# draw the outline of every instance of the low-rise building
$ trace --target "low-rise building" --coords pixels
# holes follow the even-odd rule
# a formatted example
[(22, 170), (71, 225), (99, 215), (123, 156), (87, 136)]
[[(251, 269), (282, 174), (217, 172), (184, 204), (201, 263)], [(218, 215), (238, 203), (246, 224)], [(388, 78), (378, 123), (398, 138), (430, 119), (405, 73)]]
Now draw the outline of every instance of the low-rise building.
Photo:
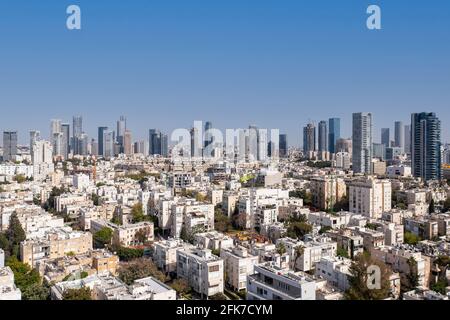
[(258, 256), (254, 256), (249, 254), (247, 249), (241, 246), (237, 246), (237, 247), (222, 249), (219, 256), (223, 259), (226, 277), (225, 281), (230, 285), (230, 287), (237, 291), (246, 289), (247, 280), (247, 276), (254, 273), (254, 266), (258, 264), (259, 260)]
[(297, 273), (292, 272), (287, 269), (280, 268), (274, 264), (269, 262), (255, 266), (255, 274), (248, 276), (247, 283), (247, 300), (316, 300), (316, 283), (312, 277), (304, 273), (299, 272)]
[(224, 285), (224, 265), (222, 259), (212, 254), (211, 250), (195, 248), (185, 248), (181, 249), (177, 249), (177, 274), (178, 278), (186, 279), (193, 290), (204, 297), (209, 297), (219, 293), (223, 293)]

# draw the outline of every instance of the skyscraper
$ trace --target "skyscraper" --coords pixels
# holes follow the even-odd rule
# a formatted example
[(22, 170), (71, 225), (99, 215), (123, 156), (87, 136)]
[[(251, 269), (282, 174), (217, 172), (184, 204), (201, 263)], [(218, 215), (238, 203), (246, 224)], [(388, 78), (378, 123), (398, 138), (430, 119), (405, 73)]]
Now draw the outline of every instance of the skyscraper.
[(279, 156), (282, 157), (287, 157), (288, 153), (288, 144), (287, 135), (285, 134), (280, 134), (279, 141)]
[(12, 161), (15, 157), (17, 154), (17, 144), (18, 138), (17, 131), (4, 131), (3, 134), (3, 160), (6, 161)]
[(114, 135), (113, 131), (106, 130), (104, 131), (103, 132), (103, 148), (102, 155), (106, 158), (110, 158), (114, 156)]
[(62, 139), (62, 144), (61, 148), (62, 148), (61, 152), (63, 157), (66, 159), (68, 158), (68, 154), (70, 153), (70, 124), (66, 123), (61, 125)]
[(411, 138), (412, 148), (411, 152), (413, 176), (422, 178), (425, 181), (441, 179), (441, 123), (434, 113), (422, 112), (424, 113), (413, 113), (411, 117)]
[(328, 142), (327, 144), (328, 137), (328, 133), (327, 122), (325, 121), (320, 121), (318, 127), (318, 151), (323, 152), (328, 151)]
[(73, 126), (72, 131), (73, 129), (72, 144), (72, 150), (74, 155), (82, 154), (80, 146), (81, 143), (80, 138), (83, 132), (82, 123), (82, 116), (74, 116), (73, 119)]
[(133, 154), (132, 153), (132, 135), (130, 130), (126, 129), (123, 136), (123, 150), (124, 154), (129, 155)]
[(150, 129), (149, 132), (149, 154), (152, 155), (162, 155), (162, 135), (160, 131), (161, 130), (154, 129)]
[(30, 131), (30, 143), (29, 148), (30, 146), (30, 152), (32, 158), (33, 156), (33, 146), (36, 141), (40, 140), (40, 131), (39, 131), (34, 130)]
[(404, 152), (410, 154), (411, 152), (411, 125), (405, 125), (404, 128), (404, 133), (405, 141)]
[(396, 121), (395, 124), (395, 147), (400, 148), (403, 152), (404, 148), (405, 139), (404, 134), (404, 126), (402, 121)]
[(121, 152), (125, 153), (124, 150), (124, 136), (127, 129), (126, 118), (125, 116), (121, 116), (117, 122), (117, 141), (121, 147)]
[(358, 173), (371, 174), (372, 172), (372, 127), (373, 126), (371, 113), (353, 113), (353, 126), (352, 130), (353, 134), (352, 142), (353, 148), (353, 172)]
[(161, 144), (161, 156), (166, 157), (168, 157), (168, 135), (163, 133), (160, 134)]
[(204, 145), (204, 149), (206, 149), (212, 142), (212, 136), (209, 131), (211, 128), (212, 130), (212, 122), (208, 121), (206, 121), (205, 124), (205, 131), (204, 136), (205, 134)]
[[(200, 135), (199, 130), (197, 127), (193, 127), (190, 132), (191, 136), (191, 157), (198, 158), (196, 157), (201, 157), (202, 154), (201, 139)], [(161, 154), (161, 153), (162, 152), (158, 153)]]
[(382, 128), (381, 131), (381, 143), (385, 145), (386, 149), (388, 147), (390, 147), (390, 129), (388, 128)]
[(303, 148), (305, 153), (311, 152), (316, 150), (316, 131), (315, 127), (313, 123), (309, 123), (303, 130)]
[(98, 154), (99, 156), (103, 156), (104, 154), (104, 134), (108, 129), (108, 127), (98, 127)]
[(340, 118), (330, 118), (329, 121), (329, 132), (328, 145), (328, 149), (330, 153), (336, 153), (336, 144), (337, 140), (341, 138), (340, 127)]

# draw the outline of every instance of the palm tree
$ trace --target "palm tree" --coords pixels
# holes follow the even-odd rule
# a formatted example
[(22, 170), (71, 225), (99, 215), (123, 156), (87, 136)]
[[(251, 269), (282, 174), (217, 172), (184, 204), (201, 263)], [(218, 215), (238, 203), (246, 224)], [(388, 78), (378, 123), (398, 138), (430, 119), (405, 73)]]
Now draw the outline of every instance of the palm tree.
[(305, 248), (303, 245), (298, 245), (300, 246), (295, 247), (294, 256), (294, 269), (296, 268), (297, 262), (299, 258), (303, 256)]

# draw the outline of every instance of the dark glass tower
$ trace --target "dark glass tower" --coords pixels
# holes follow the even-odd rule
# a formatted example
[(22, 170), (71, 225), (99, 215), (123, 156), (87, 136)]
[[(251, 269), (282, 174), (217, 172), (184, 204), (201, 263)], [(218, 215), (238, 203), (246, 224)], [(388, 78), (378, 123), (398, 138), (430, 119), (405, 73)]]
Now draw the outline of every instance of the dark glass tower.
[(413, 113), (411, 117), (411, 151), (413, 176), (422, 178), (425, 181), (441, 179), (441, 154), (440, 150), (441, 144), (441, 123), (434, 113)]

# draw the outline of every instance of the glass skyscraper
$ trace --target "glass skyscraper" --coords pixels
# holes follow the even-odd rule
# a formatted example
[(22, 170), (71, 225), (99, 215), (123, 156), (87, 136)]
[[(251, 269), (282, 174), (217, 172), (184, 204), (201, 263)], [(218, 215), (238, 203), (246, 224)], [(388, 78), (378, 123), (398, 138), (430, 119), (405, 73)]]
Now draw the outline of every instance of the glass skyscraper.
[(353, 130), (352, 128), (353, 135), (353, 171), (357, 173), (372, 174), (372, 156), (373, 158), (372, 149), (373, 145), (372, 138), (372, 126), (373, 126), (371, 113), (353, 113)]
[(337, 140), (341, 138), (340, 129), (340, 118), (330, 118), (329, 121), (328, 148), (329, 152), (332, 153), (336, 153), (336, 144)]
[(320, 121), (318, 127), (318, 151), (322, 152), (324, 151), (328, 151), (328, 142), (327, 144), (328, 137), (328, 133), (327, 122), (325, 121)]
[(422, 112), (424, 113), (413, 113), (411, 117), (411, 152), (413, 176), (422, 178), (425, 181), (441, 179), (441, 123), (434, 113)]

